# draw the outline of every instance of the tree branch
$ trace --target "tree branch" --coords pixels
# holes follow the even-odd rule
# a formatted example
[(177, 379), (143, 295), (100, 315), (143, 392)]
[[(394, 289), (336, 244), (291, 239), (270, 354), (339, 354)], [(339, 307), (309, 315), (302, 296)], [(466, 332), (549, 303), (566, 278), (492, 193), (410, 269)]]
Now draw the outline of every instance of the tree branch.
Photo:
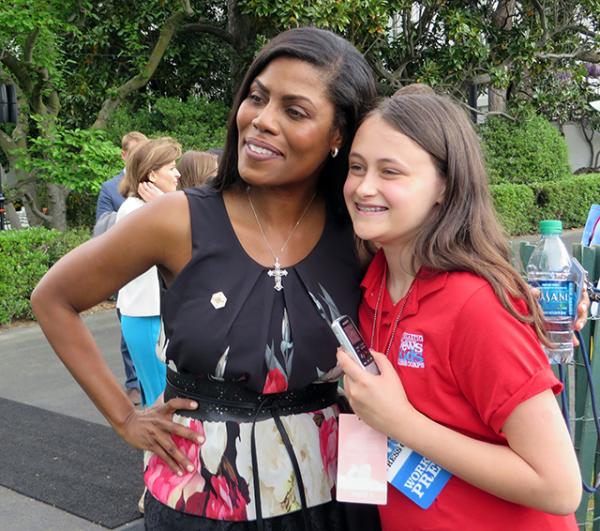
[(18, 147), (16, 142), (7, 134), (4, 131), (0, 130), (0, 147), (10, 161), (9, 153)]
[(47, 109), (42, 96), (47, 86), (49, 79), (49, 71), (45, 68), (40, 68), (37, 70), (38, 78), (34, 86), (33, 86), (30, 98), (30, 104), (34, 112), (38, 114), (46, 114)]
[(0, 60), (7, 68), (16, 82), (24, 92), (30, 94), (32, 86), (32, 81), (29, 73), (27, 67), (12, 54), (10, 52), (4, 51)]
[(182, 0), (182, 3), (183, 9), (187, 16), (189, 17), (193, 16), (194, 12), (192, 7), (191, 6), (190, 0)]
[(28, 206), (35, 215), (43, 221), (47, 223), (52, 223), (52, 217), (43, 213), (38, 207), (33, 197), (28, 192), (24, 192), (23, 197)]
[(223, 29), (208, 23), (199, 22), (183, 25), (178, 31), (178, 33), (207, 33), (212, 35), (224, 41), (233, 46), (234, 42), (233, 36), (227, 31)]
[(497, 116), (502, 116), (516, 123), (516, 118), (502, 111), (482, 111), (469, 105), (465, 102), (459, 101), (460, 105), (466, 109), (481, 115), (490, 116), (499, 115)]
[(13, 139), (19, 147), (26, 147), (27, 137), (29, 133), (29, 103), (25, 95), (17, 84), (16, 89), (18, 110), (17, 115), (17, 122), (12, 134)]
[(116, 89), (115, 94), (105, 99), (94, 123), (92, 129), (104, 128), (111, 114), (122, 102), (129, 94), (141, 88), (147, 84), (156, 70), (162, 59), (166, 50), (174, 35), (178, 30), (182, 21), (188, 16), (187, 12), (182, 10), (171, 15), (166, 21), (161, 31), (158, 39), (150, 55), (146, 64), (139, 73), (134, 76)]
[(19, 230), (23, 229), (20, 219), (13, 204), (10, 200), (6, 206), (6, 215), (12, 229), (15, 230)]
[(38, 177), (34, 175), (26, 178), (19, 179), (12, 187), (12, 189), (17, 190), (19, 190), (28, 186), (34, 184), (38, 182)]
[(567, 31), (580, 33), (589, 37), (594, 38), (597, 36), (596, 32), (585, 27), (580, 24), (573, 24), (569, 23), (562, 26), (553, 31), (551, 35), (551, 39)]
[(516, 0), (500, 0), (496, 9), (492, 15), (492, 22), (495, 27), (501, 30), (510, 31), (513, 25), (513, 17), (516, 5)]
[(40, 31), (37, 26), (28, 36), (25, 42), (23, 50), (23, 62), (29, 64), (30, 64), (32, 60), (32, 55), (34, 46)]
[(539, 46), (543, 46), (548, 40), (550, 35), (549, 34), (546, 16), (544, 9), (541, 3), (537, 0), (532, 0), (533, 7), (537, 11), (540, 18), (540, 22), (543, 32), (541, 39), (537, 42)]
[(387, 81), (393, 86), (397, 83), (397, 81), (389, 70), (386, 69), (380, 61), (369, 55), (368, 61), (371, 66), (375, 72), (379, 77), (383, 78)]
[(567, 53), (559, 53), (539, 52), (535, 54), (536, 57), (544, 59), (578, 59), (584, 61), (595, 63), (600, 63), (600, 52), (596, 52), (591, 50), (579, 49), (573, 52)]

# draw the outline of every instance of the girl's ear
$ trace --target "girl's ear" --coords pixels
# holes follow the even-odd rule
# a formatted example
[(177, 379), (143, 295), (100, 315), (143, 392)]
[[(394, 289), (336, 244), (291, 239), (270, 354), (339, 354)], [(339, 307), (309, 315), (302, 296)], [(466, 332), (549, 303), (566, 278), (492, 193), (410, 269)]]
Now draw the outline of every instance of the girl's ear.
[(155, 172), (153, 171), (151, 171), (148, 176), (148, 180), (153, 183), (154, 183), (155, 179)]
[(440, 190), (437, 198), (435, 203), (439, 205), (443, 203), (445, 199), (446, 185), (446, 183), (442, 181), (440, 186)]

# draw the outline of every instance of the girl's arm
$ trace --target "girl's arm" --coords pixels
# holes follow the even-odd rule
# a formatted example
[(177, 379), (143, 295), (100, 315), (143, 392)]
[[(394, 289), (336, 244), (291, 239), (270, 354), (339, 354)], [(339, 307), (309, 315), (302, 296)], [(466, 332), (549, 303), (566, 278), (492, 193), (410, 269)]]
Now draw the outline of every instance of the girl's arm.
[(173, 193), (133, 212), (101, 236), (94, 238), (69, 253), (55, 264), (42, 279), (32, 294), (31, 301), (34, 314), (52, 347), (73, 376), (112, 426), (126, 441), (136, 447), (151, 450), (163, 458), (176, 472), (192, 464), (175, 446), (171, 438), (172, 433), (197, 441), (198, 434), (171, 421), (171, 414), (177, 409), (194, 409), (189, 400), (177, 399), (143, 410), (134, 408), (106, 363), (91, 334), (80, 317), (80, 312), (97, 304), (155, 264), (159, 265), (169, 283), (189, 260), (191, 255), (191, 235), (189, 211), (184, 194)]
[(502, 429), (508, 441), (508, 447), (485, 442), (461, 434), (428, 418), (413, 407), (408, 400), (396, 371), (384, 355), (372, 353), (382, 374), (377, 377), (366, 372), (344, 352), (340, 350), (337, 358), (345, 373), (344, 388), (354, 412), (375, 429), (403, 443), (465, 481), (485, 491), (508, 501), (556, 514), (571, 514), (578, 507), (581, 496), (581, 479), (578, 464), (570, 438), (556, 401), (550, 390), (539, 393), (517, 406), (507, 419)]

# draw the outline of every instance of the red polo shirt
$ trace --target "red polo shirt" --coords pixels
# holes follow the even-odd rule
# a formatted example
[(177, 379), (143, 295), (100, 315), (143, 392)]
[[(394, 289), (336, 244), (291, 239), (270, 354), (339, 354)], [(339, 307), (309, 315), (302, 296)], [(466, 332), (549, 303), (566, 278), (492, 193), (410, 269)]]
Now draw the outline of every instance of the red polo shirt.
[[(473, 274), (464, 272), (436, 273), (422, 269), (419, 274), (407, 299), (388, 356), (398, 372), (410, 402), (421, 412), (437, 422), (473, 438), (497, 444), (508, 445), (500, 429), (517, 405), (548, 388), (559, 394), (562, 386), (553, 373), (532, 327), (517, 320), (503, 307), (487, 281)], [(388, 504), (379, 508), (384, 531), (401, 530), (497, 531), (577, 530), (574, 514), (566, 517), (552, 515), (502, 500), (453, 476), (428, 510), (423, 510), (393, 487), (388, 484)], [(360, 329), (367, 342), (372, 338), (374, 313), (382, 280), (386, 271), (384, 254), (380, 250), (373, 260), (362, 283), (363, 297), (359, 310)], [(381, 324), (376, 331), (372, 347), (384, 352), (391, 334), (391, 326), (403, 301), (393, 305), (386, 288), (382, 289), (378, 320)], [(518, 310), (525, 312), (525, 304), (521, 301)]]

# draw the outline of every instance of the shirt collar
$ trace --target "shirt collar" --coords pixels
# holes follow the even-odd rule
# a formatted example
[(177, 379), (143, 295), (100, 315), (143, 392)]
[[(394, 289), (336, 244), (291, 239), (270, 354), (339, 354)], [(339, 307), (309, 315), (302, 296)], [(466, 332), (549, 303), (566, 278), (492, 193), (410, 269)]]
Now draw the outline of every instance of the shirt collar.
[[(404, 316), (413, 315), (417, 312), (421, 299), (441, 289), (445, 286), (449, 272), (442, 272), (423, 266), (420, 269), (415, 279), (415, 285), (407, 301), (403, 312)], [(377, 304), (377, 300), (382, 280), (382, 276), (386, 274), (386, 263), (385, 256), (381, 248), (373, 258), (361, 283), (361, 287), (363, 291), (363, 301), (374, 311)]]

